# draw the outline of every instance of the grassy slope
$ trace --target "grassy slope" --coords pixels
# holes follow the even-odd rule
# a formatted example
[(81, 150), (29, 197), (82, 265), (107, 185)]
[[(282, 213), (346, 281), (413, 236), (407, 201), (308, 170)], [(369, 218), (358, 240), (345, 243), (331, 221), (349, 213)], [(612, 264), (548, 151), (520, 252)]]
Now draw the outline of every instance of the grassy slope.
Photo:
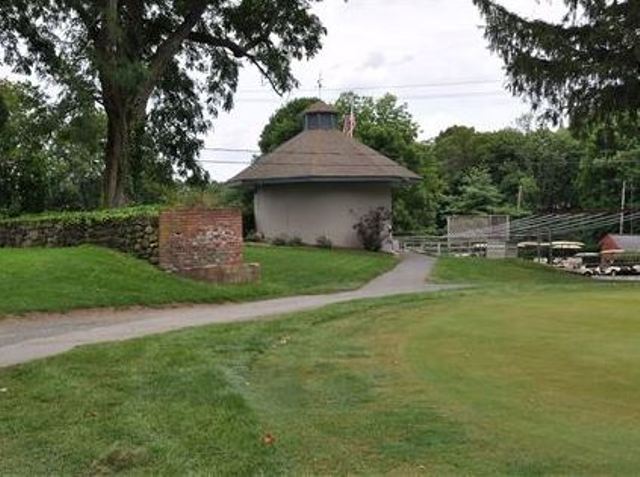
[(333, 251), (298, 248), (280, 248), (249, 246), (246, 250), (246, 261), (262, 263), (263, 279), (260, 284), (240, 286), (216, 286), (177, 278), (162, 272), (143, 262), (109, 250), (92, 247), (61, 249), (0, 249), (0, 315), (30, 311), (54, 311), (85, 307), (144, 305), (157, 305), (173, 303), (196, 303), (245, 300), (293, 294), (327, 292), (355, 288), (393, 266), (395, 262), (391, 256), (349, 251)]
[[(444, 473), (449, 474), (634, 474), (640, 465), (640, 407), (640, 347), (636, 346), (640, 328), (638, 287), (568, 279), (540, 268), (523, 270), (518, 263), (443, 261), (438, 276), (463, 276), (481, 287), (451, 294), (396, 298), (339, 305), (273, 322), (203, 328), (119, 344), (83, 348), (59, 357), (0, 372), (0, 426), (0, 459), (7, 474), (90, 473), (122, 470), (168, 474), (211, 471), (224, 474)], [(260, 438), (268, 432), (276, 437), (275, 445), (265, 446)], [(519, 277), (520, 287), (509, 286)]]

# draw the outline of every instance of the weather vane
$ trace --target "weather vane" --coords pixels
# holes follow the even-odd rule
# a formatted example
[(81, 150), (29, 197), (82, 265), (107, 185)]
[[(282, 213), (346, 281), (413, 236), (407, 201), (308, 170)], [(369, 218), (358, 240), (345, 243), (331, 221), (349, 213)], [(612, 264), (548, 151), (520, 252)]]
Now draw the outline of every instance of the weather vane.
[(323, 77), (322, 72), (320, 72), (317, 83), (318, 89), (318, 95), (319, 99), (322, 99), (323, 80)]

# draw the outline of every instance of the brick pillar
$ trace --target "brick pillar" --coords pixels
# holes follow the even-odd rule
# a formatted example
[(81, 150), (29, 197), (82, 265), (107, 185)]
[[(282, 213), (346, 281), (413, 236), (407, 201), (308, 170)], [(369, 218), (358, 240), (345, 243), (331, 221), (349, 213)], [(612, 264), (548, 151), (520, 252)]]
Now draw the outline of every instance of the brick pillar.
[(259, 265), (244, 266), (243, 258), (242, 217), (240, 209), (232, 209), (180, 208), (161, 212), (159, 224), (159, 265), (163, 269), (192, 278), (216, 282), (235, 283), (253, 281), (259, 277)]

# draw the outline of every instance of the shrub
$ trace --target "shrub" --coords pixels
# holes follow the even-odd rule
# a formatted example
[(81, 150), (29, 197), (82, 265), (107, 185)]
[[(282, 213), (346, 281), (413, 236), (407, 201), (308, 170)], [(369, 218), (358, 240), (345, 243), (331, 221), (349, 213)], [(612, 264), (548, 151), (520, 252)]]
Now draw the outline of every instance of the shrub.
[(288, 242), (288, 245), (291, 246), (301, 246), (303, 245), (303, 241), (299, 236), (295, 236), (291, 238), (290, 238)]
[(383, 207), (373, 209), (362, 217), (354, 227), (363, 246), (366, 250), (377, 251), (381, 249), (384, 242), (390, 235), (391, 212), (387, 209)]
[(333, 244), (330, 238), (326, 236), (321, 236), (316, 239), (316, 243), (317, 247), (325, 249), (329, 249), (333, 248)]
[(220, 192), (212, 187), (184, 187), (178, 189), (172, 194), (167, 199), (170, 206), (175, 207), (183, 207), (187, 208), (200, 207), (213, 208), (220, 207), (225, 205), (222, 200)]
[(107, 222), (117, 220), (124, 220), (139, 217), (155, 217), (159, 215), (162, 209), (160, 206), (137, 206), (133, 207), (114, 209), (102, 209), (93, 211), (63, 212), (48, 212), (37, 214), (22, 215), (15, 217), (4, 217), (0, 214), (0, 224), (9, 224), (14, 223), (33, 224), (43, 222), (57, 222), (63, 225), (86, 224), (91, 224)]
[(263, 234), (258, 232), (253, 231), (248, 233), (245, 239), (249, 242), (260, 243), (264, 242), (265, 238)]
[(286, 235), (280, 235), (271, 239), (271, 244), (275, 246), (284, 246), (288, 245), (290, 240), (288, 236)]

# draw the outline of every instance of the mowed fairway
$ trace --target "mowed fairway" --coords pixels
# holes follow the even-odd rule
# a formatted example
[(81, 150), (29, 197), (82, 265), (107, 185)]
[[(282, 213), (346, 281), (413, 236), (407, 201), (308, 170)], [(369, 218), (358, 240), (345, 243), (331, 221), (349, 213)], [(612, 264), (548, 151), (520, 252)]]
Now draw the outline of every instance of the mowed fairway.
[(197, 329), (113, 345), (88, 347), (51, 359), (0, 371), (0, 457), (3, 474), (85, 474), (124, 471), (133, 473), (302, 474), (501, 474), (524, 475), (559, 474), (635, 474), (640, 467), (640, 287), (594, 283), (515, 262), (496, 263), (470, 260), (448, 260), (439, 264), (440, 279), (467, 279), (478, 287), (466, 291), (344, 304), (268, 322)]
[(63, 311), (78, 308), (143, 305), (149, 306), (179, 303), (213, 303), (229, 301), (244, 301), (279, 296), (330, 292), (356, 288), (396, 265), (396, 260), (388, 255), (354, 251), (258, 246), (248, 245), (245, 249), (245, 261), (262, 265), (262, 281), (257, 284), (220, 286), (183, 279), (163, 272), (147, 263), (111, 250), (88, 246), (60, 249), (0, 249), (0, 315), (36, 311)]

